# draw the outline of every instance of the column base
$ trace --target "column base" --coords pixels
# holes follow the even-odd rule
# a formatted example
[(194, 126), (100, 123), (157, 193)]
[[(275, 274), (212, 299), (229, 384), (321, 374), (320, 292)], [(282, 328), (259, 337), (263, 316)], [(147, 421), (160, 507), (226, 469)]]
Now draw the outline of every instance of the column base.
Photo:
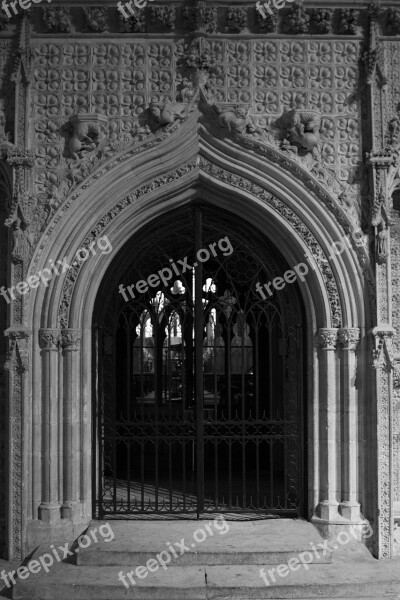
[(349, 521), (353, 523), (358, 523), (363, 520), (361, 516), (360, 508), (360, 504), (356, 502), (346, 501), (340, 502), (339, 509), (340, 515)]
[(316, 516), (318, 516), (322, 521), (329, 522), (340, 520), (340, 516), (338, 510), (339, 504), (338, 502), (325, 500), (319, 503), (316, 512)]
[(39, 507), (39, 519), (45, 523), (50, 523), (48, 524), (54, 523), (60, 520), (61, 516), (60, 508), (61, 510), (60, 503), (42, 503)]
[(82, 508), (80, 503), (70, 501), (72, 502), (66, 502), (62, 504), (61, 511), (61, 515), (63, 519), (69, 519), (74, 522), (82, 520)]
[(46, 523), (40, 520), (29, 520), (27, 523), (27, 530), (24, 545), (23, 556), (30, 554), (42, 544), (49, 549), (45, 552), (51, 552), (49, 545), (53, 543), (61, 541), (66, 542), (72, 542), (78, 538), (87, 528), (91, 520), (91, 518), (83, 519), (78, 523), (74, 523), (70, 520), (60, 518), (56, 523)]

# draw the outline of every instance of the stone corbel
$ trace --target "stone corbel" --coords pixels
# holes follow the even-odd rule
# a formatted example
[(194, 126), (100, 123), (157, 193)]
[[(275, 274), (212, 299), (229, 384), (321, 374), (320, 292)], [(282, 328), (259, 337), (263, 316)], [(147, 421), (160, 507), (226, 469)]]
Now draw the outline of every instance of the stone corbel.
[(21, 326), (15, 326), (7, 329), (3, 334), (9, 338), (9, 346), (6, 360), (3, 369), (11, 371), (15, 370), (21, 373), (26, 373), (29, 369), (29, 341), (32, 334), (32, 331)]
[(390, 326), (377, 326), (370, 331), (373, 345), (371, 366), (376, 369), (381, 368), (388, 372), (392, 371), (395, 367), (395, 360), (393, 350), (393, 337), (395, 334), (395, 329)]

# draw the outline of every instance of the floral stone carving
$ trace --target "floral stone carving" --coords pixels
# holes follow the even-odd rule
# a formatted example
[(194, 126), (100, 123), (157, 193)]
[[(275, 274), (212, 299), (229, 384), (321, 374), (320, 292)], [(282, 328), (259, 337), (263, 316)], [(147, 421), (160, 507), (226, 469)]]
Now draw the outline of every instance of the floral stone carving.
[(309, 28), (310, 16), (306, 12), (302, 4), (294, 4), (287, 15), (283, 24), (283, 28), (285, 33), (294, 34), (300, 34), (307, 33)]
[(85, 16), (87, 25), (89, 30), (93, 32), (105, 32), (108, 28), (108, 9), (105, 7), (84, 7), (83, 9)]
[(69, 14), (69, 9), (62, 7), (44, 7), (43, 10), (43, 19), (46, 26), (49, 32), (71, 33), (71, 22)]
[(146, 29), (145, 11), (141, 10), (137, 14), (131, 15), (126, 20), (118, 10), (119, 25), (119, 29), (121, 33), (144, 33)]
[(152, 6), (150, 9), (150, 23), (155, 30), (160, 30), (170, 32), (175, 31), (176, 21), (176, 10), (174, 6)]
[(387, 13), (386, 18), (386, 35), (400, 35), (400, 9), (390, 8)]
[(274, 11), (272, 15), (266, 12), (266, 17), (264, 18), (257, 9), (254, 9), (255, 19), (255, 23), (258, 31), (266, 33), (270, 33), (277, 32), (278, 24), (278, 12)]
[(338, 23), (338, 30), (339, 34), (346, 35), (355, 35), (357, 32), (357, 26), (359, 14), (359, 11), (352, 9), (343, 9), (341, 11)]
[(198, 31), (204, 31), (208, 33), (213, 33), (216, 31), (217, 23), (217, 11), (216, 7), (207, 6), (205, 1), (200, 0), (196, 0), (193, 6), (185, 6), (182, 10), (182, 21), (184, 30), (193, 32)]
[(332, 22), (332, 18), (333, 10), (319, 8), (314, 10), (312, 14), (311, 21), (312, 26), (316, 33), (322, 34), (326, 34), (331, 32)]
[(247, 24), (247, 9), (244, 7), (228, 7), (227, 24), (227, 30), (231, 33), (239, 33), (246, 28)]
[(82, 157), (98, 148), (102, 139), (103, 131), (103, 127), (107, 122), (107, 118), (103, 115), (84, 113), (70, 117), (69, 122), (62, 129), (62, 133), (66, 135), (67, 141), (65, 155), (76, 160), (81, 159)]

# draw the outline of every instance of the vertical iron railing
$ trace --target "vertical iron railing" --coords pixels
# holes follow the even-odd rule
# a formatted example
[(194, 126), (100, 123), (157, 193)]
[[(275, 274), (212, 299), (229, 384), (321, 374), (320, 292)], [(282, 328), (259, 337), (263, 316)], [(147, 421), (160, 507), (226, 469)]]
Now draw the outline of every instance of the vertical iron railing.
[(195, 277), (194, 286), (194, 295), (195, 341), (195, 380), (196, 432), (197, 470), (197, 515), (203, 512), (204, 508), (204, 423), (203, 398), (204, 394), (203, 389), (203, 340), (204, 314), (202, 298), (203, 293), (202, 264), (197, 258), (198, 251), (202, 248), (202, 214), (200, 208), (195, 207), (194, 211), (195, 241), (195, 254), (196, 260), (194, 264), (194, 273)]

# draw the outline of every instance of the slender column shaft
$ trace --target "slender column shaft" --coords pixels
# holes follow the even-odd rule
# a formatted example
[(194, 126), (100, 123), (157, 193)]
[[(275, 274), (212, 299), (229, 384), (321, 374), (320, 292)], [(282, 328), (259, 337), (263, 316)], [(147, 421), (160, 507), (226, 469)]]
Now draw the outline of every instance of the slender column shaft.
[(356, 328), (339, 329), (338, 340), (342, 347), (341, 376), (343, 407), (342, 454), (342, 501), (340, 505), (340, 512), (342, 516), (354, 522), (361, 520), (360, 505), (358, 501), (358, 399), (355, 385), (356, 367), (356, 351), (360, 338), (360, 330)]
[(39, 510), (40, 519), (48, 523), (56, 521), (60, 518), (59, 485), (58, 458), (58, 423), (59, 419), (58, 402), (58, 387), (59, 331), (52, 329), (42, 329), (39, 333), (39, 341), (42, 352), (42, 413), (43, 433), (42, 438), (43, 442), (42, 449), (42, 500)]
[(62, 514), (63, 518), (74, 518), (79, 511), (81, 461), (80, 460), (80, 419), (79, 368), (79, 355), (81, 335), (79, 330), (66, 329), (61, 331), (61, 343), (63, 350), (63, 472), (63, 497)]
[(373, 358), (372, 365), (375, 370), (376, 387), (377, 391), (376, 416), (377, 430), (376, 445), (377, 451), (376, 474), (377, 487), (380, 492), (377, 499), (376, 518), (374, 525), (375, 536), (374, 543), (374, 553), (379, 558), (391, 558), (393, 554), (394, 526), (393, 511), (393, 382), (393, 369), (394, 365), (393, 342), (395, 331), (390, 325), (381, 325), (372, 329), (370, 333), (373, 343)]
[(338, 472), (339, 464), (338, 459), (339, 431), (339, 411), (336, 388), (336, 358), (335, 353), (337, 341), (337, 329), (325, 329), (319, 329), (317, 337), (320, 349), (319, 364), (319, 391), (320, 413), (320, 500), (318, 508), (318, 516), (325, 521), (331, 521), (338, 518)]

